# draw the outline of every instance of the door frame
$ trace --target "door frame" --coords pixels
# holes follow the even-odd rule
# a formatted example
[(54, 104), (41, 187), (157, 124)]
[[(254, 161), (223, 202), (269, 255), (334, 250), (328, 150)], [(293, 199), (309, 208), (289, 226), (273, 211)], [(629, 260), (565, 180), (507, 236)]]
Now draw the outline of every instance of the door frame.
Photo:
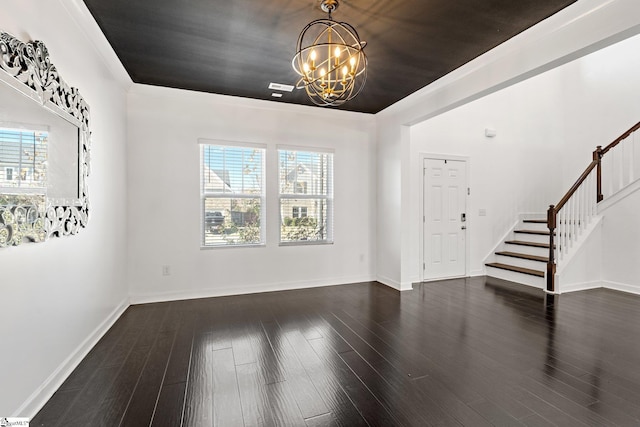
[[(423, 170), (423, 174), (420, 176), (421, 182), (419, 186), (420, 190), (420, 207), (419, 212), (420, 216), (418, 219), (420, 224), (419, 253), (419, 267), (421, 281), (424, 282), (440, 280), (459, 277), (469, 277), (470, 265), (470, 226), (472, 222), (470, 212), (470, 157), (444, 154), (428, 153), (421, 152), (419, 156), (420, 165), (419, 170)], [(440, 160), (461, 161), (465, 161), (465, 170), (467, 193), (465, 196), (465, 207), (467, 230), (465, 238), (465, 272), (464, 276), (430, 277), (425, 277), (426, 270), (423, 268), (424, 262), (424, 237), (426, 229), (426, 224), (424, 220), (426, 213), (424, 207), (425, 180), (424, 171), (424, 161), (428, 159), (431, 160)]]

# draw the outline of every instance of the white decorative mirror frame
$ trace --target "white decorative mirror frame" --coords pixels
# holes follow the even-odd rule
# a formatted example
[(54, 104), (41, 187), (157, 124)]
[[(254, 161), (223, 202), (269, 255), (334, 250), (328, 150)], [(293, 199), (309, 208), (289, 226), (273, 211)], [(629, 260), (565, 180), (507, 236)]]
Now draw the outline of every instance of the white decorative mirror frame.
[[(17, 246), (24, 242), (41, 242), (49, 238), (75, 234), (88, 223), (89, 203), (87, 192), (87, 178), (89, 174), (90, 123), (88, 106), (76, 88), (68, 86), (58, 74), (56, 67), (51, 63), (46, 46), (40, 41), (24, 42), (5, 32), (0, 31), (0, 87), (10, 94), (0, 96), (0, 132), (6, 127), (3, 123), (24, 123), (24, 116), (15, 120), (10, 116), (27, 97), (29, 105), (37, 105), (38, 113), (42, 110), (52, 114), (51, 123), (56, 123), (62, 118), (66, 128), (50, 140), (72, 139), (60, 142), (67, 147), (55, 148), (56, 154), (51, 156), (49, 151), (44, 151), (43, 160), (38, 163), (42, 170), (36, 170), (36, 160), (24, 170), (40, 178), (36, 190), (20, 188), (20, 182), (25, 179), (19, 169), (20, 178), (15, 178), (14, 168), (6, 165), (0, 174), (0, 247)], [(46, 182), (49, 170), (71, 182), (66, 184), (67, 193), (60, 196), (57, 184), (55, 189)], [(23, 153), (32, 154), (24, 149), (21, 141), (18, 149), (7, 144), (6, 153), (13, 147), (13, 158), (20, 158), (21, 166)], [(33, 155), (29, 159), (36, 159), (36, 142), (33, 142)], [(8, 185), (9, 179), (18, 181), (14, 188)], [(49, 129), (50, 123), (38, 124), (40, 128)], [(51, 150), (47, 142), (43, 150)], [(0, 150), (4, 147), (0, 138)], [(36, 123), (35, 118), (28, 123)], [(10, 155), (5, 153), (5, 161)]]

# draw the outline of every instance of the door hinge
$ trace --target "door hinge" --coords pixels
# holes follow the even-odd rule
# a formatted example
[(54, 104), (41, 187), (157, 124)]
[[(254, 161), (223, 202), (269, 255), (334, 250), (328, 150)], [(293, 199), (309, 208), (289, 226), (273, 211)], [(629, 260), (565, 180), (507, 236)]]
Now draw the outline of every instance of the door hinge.
[(467, 194), (470, 195), (470, 189), (468, 186), (467, 190)]
[(424, 262), (423, 264), (423, 270), (427, 269), (426, 268), (426, 264)]
[(423, 214), (423, 223), (427, 222), (426, 221), (425, 217), (426, 218)]

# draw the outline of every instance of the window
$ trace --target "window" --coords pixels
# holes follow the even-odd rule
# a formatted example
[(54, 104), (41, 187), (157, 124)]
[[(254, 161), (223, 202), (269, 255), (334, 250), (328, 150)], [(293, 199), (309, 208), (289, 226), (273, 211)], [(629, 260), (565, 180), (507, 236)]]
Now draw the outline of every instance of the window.
[(278, 149), (279, 165), (279, 182), (281, 223), (280, 240), (281, 244), (318, 243), (333, 243), (333, 153), (312, 151), (302, 151), (286, 149)]
[(243, 245), (258, 245), (264, 243), (263, 216), (264, 208), (264, 169), (265, 149), (260, 146), (238, 145), (203, 145), (201, 147), (201, 177), (202, 213), (202, 243), (204, 247)]
[(307, 207), (305, 206), (297, 207), (299, 206), (294, 206), (292, 209), (292, 216), (294, 219), (297, 218), (302, 218), (307, 217)]
[(0, 186), (3, 192), (13, 192), (27, 194), (45, 194), (47, 185), (47, 153), (48, 133), (43, 131), (35, 131), (31, 130), (0, 127)]

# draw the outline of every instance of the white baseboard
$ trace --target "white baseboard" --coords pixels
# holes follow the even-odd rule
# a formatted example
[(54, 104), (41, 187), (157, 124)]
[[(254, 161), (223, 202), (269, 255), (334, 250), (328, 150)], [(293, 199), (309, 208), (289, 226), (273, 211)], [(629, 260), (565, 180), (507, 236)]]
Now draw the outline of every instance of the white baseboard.
[(569, 284), (560, 284), (558, 293), (565, 293), (581, 291), (600, 288), (604, 287), (602, 281), (592, 281), (588, 282)]
[(640, 286), (622, 283), (610, 281), (603, 281), (602, 284), (603, 288), (610, 289), (630, 293), (640, 295)]
[(339, 285), (354, 283), (376, 281), (375, 276), (348, 276), (338, 278), (301, 282), (278, 283), (236, 287), (210, 288), (164, 292), (149, 294), (130, 294), (131, 304), (140, 304), (183, 300), (237, 295), (290, 290)]
[(113, 325), (129, 306), (129, 298), (125, 298), (107, 317), (57, 368), (29, 397), (16, 411), (12, 417), (24, 417), (33, 418), (38, 412), (43, 407), (56, 391), (96, 344)]
[(469, 276), (470, 277), (475, 277), (487, 275), (485, 269), (479, 269), (477, 270), (471, 270)]
[(379, 282), (387, 286), (399, 291), (407, 291), (413, 289), (412, 282), (399, 282), (382, 275), (378, 275), (376, 279)]
[(574, 284), (562, 285), (561, 286), (560, 292), (563, 293), (573, 292), (601, 288), (610, 289), (633, 294), (640, 295), (640, 286), (617, 282), (609, 281), (594, 281)]

